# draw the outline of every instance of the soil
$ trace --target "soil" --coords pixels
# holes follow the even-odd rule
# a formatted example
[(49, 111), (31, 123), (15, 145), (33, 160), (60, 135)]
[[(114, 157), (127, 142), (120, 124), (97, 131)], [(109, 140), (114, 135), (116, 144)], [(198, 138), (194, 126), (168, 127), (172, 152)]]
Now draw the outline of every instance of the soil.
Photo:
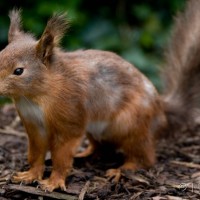
[[(157, 164), (149, 170), (139, 170), (135, 172), (131, 171), (124, 171), (118, 184), (106, 179), (105, 174), (106, 169), (119, 166), (123, 161), (123, 156), (115, 153), (107, 149), (99, 154), (85, 158), (74, 159), (74, 167), (70, 175), (66, 180), (67, 188), (67, 192), (63, 192), (59, 190), (51, 193), (46, 192), (37, 187), (37, 182), (30, 185), (18, 184), (13, 184), (10, 179), (14, 172), (28, 169), (27, 158), (27, 140), (25, 131), (16, 113), (14, 106), (11, 104), (0, 107), (0, 199), (5, 200), (18, 200), (25, 199), (29, 200), (64, 199), (74, 200), (76, 199), (81, 200), (85, 199), (92, 200), (112, 200), (116, 199), (123, 200), (167, 200), (200, 199), (200, 130), (199, 125), (190, 130), (180, 130), (176, 138), (165, 140), (161, 140), (157, 146)], [(52, 168), (51, 160), (46, 158), (46, 167), (44, 177), (48, 177)]]

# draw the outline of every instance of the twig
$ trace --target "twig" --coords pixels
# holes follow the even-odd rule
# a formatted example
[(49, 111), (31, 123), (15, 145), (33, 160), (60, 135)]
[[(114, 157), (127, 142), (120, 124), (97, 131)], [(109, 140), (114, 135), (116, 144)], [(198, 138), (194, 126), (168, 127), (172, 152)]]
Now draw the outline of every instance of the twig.
[(191, 163), (187, 162), (175, 161), (171, 161), (172, 165), (173, 164), (184, 166), (189, 168), (193, 168), (200, 169), (200, 165), (198, 164), (193, 163), (189, 162)]
[(67, 194), (55, 192), (49, 193), (46, 192), (34, 187), (28, 186), (19, 185), (9, 184), (10, 185), (6, 185), (5, 184), (4, 189), (9, 190), (16, 190), (32, 194), (37, 195), (44, 196), (56, 199), (62, 199), (73, 200), (77, 200), (78, 198), (74, 196)]
[(90, 183), (90, 181), (87, 181), (85, 185), (82, 189), (79, 196), (78, 200), (84, 200), (85, 193), (86, 193), (89, 187)]
[(6, 134), (13, 135), (21, 137), (26, 137), (26, 133), (24, 132), (17, 131), (12, 129), (0, 129), (0, 133), (2, 134)]
[(183, 199), (182, 197), (171, 196), (167, 196), (167, 200), (185, 200), (187, 199)]

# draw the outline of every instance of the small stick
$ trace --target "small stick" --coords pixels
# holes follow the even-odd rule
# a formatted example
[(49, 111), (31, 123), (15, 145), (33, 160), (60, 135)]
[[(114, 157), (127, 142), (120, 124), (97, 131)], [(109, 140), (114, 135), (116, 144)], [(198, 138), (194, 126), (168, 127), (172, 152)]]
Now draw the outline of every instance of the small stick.
[(0, 133), (2, 134), (6, 134), (13, 135), (21, 137), (26, 137), (26, 133), (24, 132), (17, 131), (12, 129), (0, 129)]
[(4, 188), (6, 190), (16, 190), (32, 194), (42, 196), (44, 196), (56, 199), (62, 199), (73, 200), (77, 200), (77, 197), (67, 194), (57, 192), (53, 192), (49, 193), (41, 190), (42, 189), (38, 189), (34, 187), (28, 186), (19, 185), (9, 184), (10, 185), (5, 185)]
[(189, 162), (175, 161), (171, 161), (170, 163), (183, 166), (190, 168), (193, 168), (200, 169), (200, 165), (198, 164), (193, 163)]
[(90, 181), (87, 181), (85, 185), (82, 189), (78, 198), (78, 200), (84, 200), (84, 197), (89, 187), (90, 183)]

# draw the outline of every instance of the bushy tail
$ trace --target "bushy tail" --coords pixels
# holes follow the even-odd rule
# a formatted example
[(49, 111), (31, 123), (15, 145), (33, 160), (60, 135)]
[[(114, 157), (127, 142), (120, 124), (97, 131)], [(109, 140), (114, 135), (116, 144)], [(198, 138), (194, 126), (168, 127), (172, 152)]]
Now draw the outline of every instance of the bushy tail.
[(166, 66), (163, 72), (164, 86), (164, 93), (163, 98), (165, 111), (169, 125), (169, 128), (177, 128), (177, 126), (194, 122), (198, 115), (200, 117), (200, 0), (189, 0), (183, 13), (179, 13), (175, 20), (175, 24), (174, 29), (172, 33), (172, 37), (166, 52)]

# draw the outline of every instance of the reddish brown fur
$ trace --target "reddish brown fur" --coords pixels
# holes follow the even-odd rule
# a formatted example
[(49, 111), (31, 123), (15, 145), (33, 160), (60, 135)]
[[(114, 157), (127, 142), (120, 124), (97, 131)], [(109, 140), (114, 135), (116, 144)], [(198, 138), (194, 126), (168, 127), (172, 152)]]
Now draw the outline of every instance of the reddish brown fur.
[[(125, 157), (125, 163), (118, 169), (109, 169), (106, 174), (109, 178), (115, 176), (116, 182), (120, 177), (120, 169), (130, 169), (135, 170), (141, 168), (147, 168), (152, 166), (155, 162), (154, 135), (168, 126), (165, 113), (166, 107), (150, 81), (129, 63), (113, 53), (109, 52), (93, 50), (79, 51), (68, 53), (59, 49), (58, 45), (67, 25), (64, 15), (57, 15), (50, 19), (44, 32), (39, 41), (37, 41), (29, 34), (24, 33), (21, 29), (20, 20), (20, 16), (18, 11), (12, 11), (10, 15), (11, 21), (9, 36), (9, 44), (0, 54), (1, 65), (0, 68), (0, 93), (9, 96), (13, 98), (20, 116), (26, 128), (29, 141), (29, 147), (28, 158), (30, 166), (30, 170), (26, 172), (18, 173), (12, 179), (17, 182), (23, 181), (29, 183), (36, 179), (39, 180), (42, 188), (51, 191), (59, 187), (65, 190), (65, 178), (69, 173), (71, 169), (74, 156), (86, 156), (92, 153), (101, 143), (109, 143), (119, 150), (123, 152)], [(49, 149), (52, 154), (53, 168), (50, 178), (46, 180), (41, 180), (43, 175), (45, 154)], [(82, 138), (86, 132), (90, 142), (90, 146), (83, 152), (76, 154), (77, 147), (79, 146)], [(14, 72), (16, 68), (23, 68), (23, 73), (15, 76)]]

